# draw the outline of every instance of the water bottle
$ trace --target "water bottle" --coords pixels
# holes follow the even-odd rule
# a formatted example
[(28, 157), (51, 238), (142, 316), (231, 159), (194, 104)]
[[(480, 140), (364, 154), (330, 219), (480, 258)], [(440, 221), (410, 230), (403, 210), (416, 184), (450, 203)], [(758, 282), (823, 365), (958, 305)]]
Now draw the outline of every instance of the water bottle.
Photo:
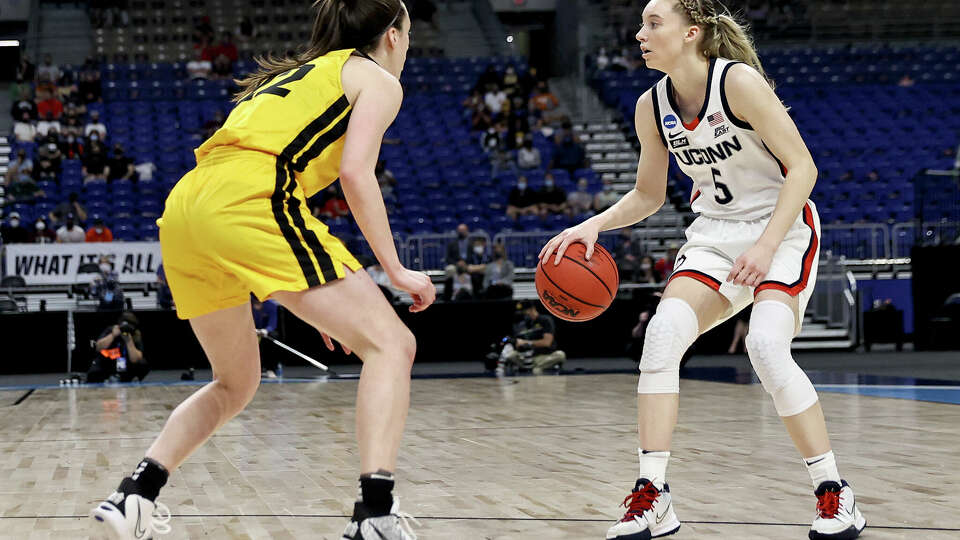
[(276, 374), (278, 378), (282, 378), (283, 376), (283, 364), (278, 362), (276, 372)]

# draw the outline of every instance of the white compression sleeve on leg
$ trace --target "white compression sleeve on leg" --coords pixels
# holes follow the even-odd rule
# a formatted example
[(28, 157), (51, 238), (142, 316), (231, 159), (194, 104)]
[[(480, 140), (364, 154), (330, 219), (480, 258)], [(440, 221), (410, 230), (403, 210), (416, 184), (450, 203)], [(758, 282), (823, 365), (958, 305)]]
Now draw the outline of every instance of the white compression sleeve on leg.
[(818, 398), (815, 390), (808, 377), (792, 358), (790, 346), (795, 330), (795, 315), (789, 306), (781, 302), (768, 300), (756, 303), (752, 312), (748, 334), (745, 339), (750, 360), (765, 390), (772, 396), (776, 410), (781, 417), (791, 416), (801, 413), (817, 402)]
[(648, 394), (669, 393), (679, 393), (679, 366), (683, 355), (699, 335), (699, 324), (697, 315), (687, 302), (678, 298), (666, 298), (659, 303), (656, 313), (650, 320), (647, 327), (640, 365), (640, 375), (638, 385), (638, 393)]

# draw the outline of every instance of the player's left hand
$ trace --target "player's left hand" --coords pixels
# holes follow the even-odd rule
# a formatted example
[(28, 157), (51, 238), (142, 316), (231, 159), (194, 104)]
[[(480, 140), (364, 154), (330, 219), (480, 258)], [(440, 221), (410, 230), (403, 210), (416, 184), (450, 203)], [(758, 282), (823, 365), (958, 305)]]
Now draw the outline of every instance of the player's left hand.
[(775, 252), (775, 250), (759, 243), (754, 245), (737, 258), (732, 269), (727, 277), (727, 281), (737, 285), (741, 285), (755, 287), (760, 284), (768, 272)]
[[(336, 350), (332, 340), (329, 335), (321, 331), (322, 338), (328, 350), (332, 351)], [(340, 345), (346, 355), (352, 354), (352, 351), (345, 345), (341, 343)]]

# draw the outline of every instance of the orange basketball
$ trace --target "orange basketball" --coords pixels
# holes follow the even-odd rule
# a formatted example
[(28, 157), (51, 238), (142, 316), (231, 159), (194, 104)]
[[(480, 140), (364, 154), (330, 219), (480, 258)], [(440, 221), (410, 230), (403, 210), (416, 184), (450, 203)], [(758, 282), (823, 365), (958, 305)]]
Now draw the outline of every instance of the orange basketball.
[(619, 277), (617, 267), (613, 258), (600, 244), (595, 244), (593, 255), (589, 261), (584, 258), (586, 246), (578, 242), (570, 245), (558, 265), (554, 265), (555, 252), (539, 262), (535, 276), (535, 283), (540, 300), (552, 315), (568, 321), (586, 321), (597, 317), (612, 303), (619, 286)]

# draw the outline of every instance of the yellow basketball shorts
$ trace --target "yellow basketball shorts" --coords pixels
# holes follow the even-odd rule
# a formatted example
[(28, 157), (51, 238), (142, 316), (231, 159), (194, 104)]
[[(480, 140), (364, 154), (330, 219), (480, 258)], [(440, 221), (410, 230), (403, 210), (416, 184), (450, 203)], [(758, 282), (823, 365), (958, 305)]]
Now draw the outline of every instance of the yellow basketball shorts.
[(292, 169), (275, 156), (251, 151), (230, 152), (230, 159), (207, 160), (182, 178), (170, 193), (162, 216), (158, 221), (163, 263), (179, 318), (187, 319), (250, 302), (250, 292), (265, 300), (278, 291), (300, 291), (345, 277), (345, 266), (356, 272), (362, 266), (340, 240), (328, 232), (327, 226), (311, 215), (306, 205), (304, 192), (294, 177)]

